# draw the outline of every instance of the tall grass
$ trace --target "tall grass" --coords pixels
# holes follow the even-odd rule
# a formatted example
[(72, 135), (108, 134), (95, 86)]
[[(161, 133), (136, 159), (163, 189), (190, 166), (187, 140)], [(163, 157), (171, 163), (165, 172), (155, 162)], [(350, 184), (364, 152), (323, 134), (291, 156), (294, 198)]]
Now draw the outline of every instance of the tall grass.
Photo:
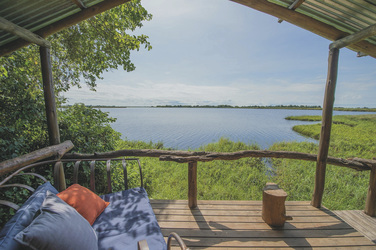
[[(269, 159), (272, 164), (271, 170), (263, 159), (255, 158), (246, 158), (235, 161), (215, 161), (203, 163), (198, 162), (198, 199), (209, 200), (261, 200), (263, 187), (267, 181), (275, 182), (288, 193), (288, 200), (310, 200), (313, 192), (316, 166), (315, 162), (311, 162), (299, 160), (277, 159)], [(345, 158), (358, 157), (371, 159), (376, 156), (376, 115), (361, 115), (359, 116), (334, 116), (331, 137), (330, 156)], [(323, 199), (323, 205), (330, 209), (363, 209), (368, 187), (369, 171), (361, 172), (346, 168), (328, 165), (327, 168), (325, 189)], [(173, 162), (161, 162), (156, 158), (141, 158), (145, 179), (145, 187), (150, 197), (156, 199), (187, 199), (188, 186), (187, 175), (187, 164), (181, 164)], [(211, 143), (198, 149), (198, 151), (215, 152), (229, 152), (260, 149), (257, 145), (250, 145), (240, 142), (233, 142), (222, 137), (218, 142)], [(288, 151), (293, 151), (317, 154), (318, 150), (317, 144), (305, 142), (280, 142), (271, 146), (269, 150)], [(118, 145), (118, 149), (125, 149), (129, 148), (136, 149), (154, 148), (163, 149), (163, 143), (151, 143), (123, 141)], [(293, 129), (306, 136), (318, 139), (320, 134), (321, 124), (316, 124), (295, 126)], [(299, 117), (298, 119), (320, 120), (320, 117)]]
[[(376, 156), (376, 115), (361, 115), (347, 116), (334, 116), (331, 135), (329, 154), (331, 156), (343, 158), (352, 158), (357, 157), (371, 159)], [(369, 179), (369, 171), (361, 172), (342, 167), (327, 165), (326, 180), (323, 200), (323, 204), (330, 209), (364, 209)], [(313, 192), (316, 163), (302, 161), (278, 159), (272, 160), (276, 175), (274, 179), (289, 194), (288, 199), (293, 200), (310, 200)], [(317, 154), (318, 150), (318, 146), (313, 143), (277, 143), (272, 146), (270, 150), (296, 151)], [(302, 125), (295, 126), (293, 130), (311, 138), (319, 139), (321, 127), (321, 124)], [(297, 117), (294, 119), (303, 120), (321, 120), (321, 117)]]
[[(199, 162), (197, 167), (198, 199), (207, 200), (240, 200), (244, 199), (255, 200), (260, 200), (262, 196), (262, 189), (269, 178), (266, 174), (267, 168), (262, 160), (257, 158), (245, 158), (234, 161), (225, 161)], [(156, 199), (187, 199), (188, 187), (187, 173), (188, 169), (188, 164), (181, 164), (173, 162), (162, 162), (155, 158), (142, 158), (141, 161), (145, 179), (145, 184), (149, 197)], [(198, 149), (198, 151), (217, 152), (233, 152), (243, 150), (250, 150), (259, 149), (259, 147), (254, 145), (250, 145), (240, 142), (233, 142), (222, 137), (218, 142), (212, 143)], [(134, 148), (142, 149), (149, 148), (156, 145), (151, 143), (133, 142), (121, 142), (118, 147), (120, 149)]]

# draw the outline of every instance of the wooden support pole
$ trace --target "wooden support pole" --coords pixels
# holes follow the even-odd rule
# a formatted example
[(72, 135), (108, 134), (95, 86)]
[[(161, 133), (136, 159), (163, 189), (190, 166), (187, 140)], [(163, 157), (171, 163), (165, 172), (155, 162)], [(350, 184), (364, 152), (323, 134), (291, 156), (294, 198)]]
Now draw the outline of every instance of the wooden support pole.
[(376, 166), (373, 166), (370, 172), (370, 178), (368, 191), (366, 201), (365, 210), (364, 212), (368, 215), (374, 217), (376, 216)]
[(56, 162), (54, 168), (54, 187), (60, 192), (64, 191), (66, 188), (66, 181), (65, 176), (63, 163), (59, 161), (60, 162)]
[(330, 137), (332, 121), (333, 110), (335, 95), (335, 89), (337, 80), (338, 66), (339, 53), (339, 49), (335, 48), (334, 49), (330, 49), (328, 63), (328, 72), (323, 108), (321, 129), (319, 145), (319, 152), (318, 152), (316, 169), (315, 184), (313, 196), (311, 203), (311, 205), (318, 208), (321, 207), (323, 193), (324, 191), (325, 180), (326, 166), (327, 160), (330, 141)]
[(52, 69), (51, 62), (50, 49), (45, 47), (40, 47), (41, 69), (42, 69), (43, 85), (45, 102), (45, 106), (47, 119), (47, 124), (48, 128), (49, 138), (50, 145), (55, 145), (60, 143), (60, 137), (58, 124), (57, 119), (57, 112), (55, 98), (53, 81), (52, 74)]
[(188, 165), (188, 207), (192, 209), (197, 207), (197, 162), (189, 162)]
[(96, 163), (95, 161), (91, 161), (90, 164), (90, 190), (95, 193), (95, 163)]

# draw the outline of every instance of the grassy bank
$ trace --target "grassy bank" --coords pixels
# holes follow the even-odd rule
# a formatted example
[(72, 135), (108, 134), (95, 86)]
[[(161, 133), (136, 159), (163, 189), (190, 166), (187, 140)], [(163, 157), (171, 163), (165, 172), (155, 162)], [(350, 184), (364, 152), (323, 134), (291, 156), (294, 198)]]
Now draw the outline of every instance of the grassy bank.
[[(339, 115), (333, 117), (333, 122), (331, 136), (329, 155), (337, 157), (347, 158), (358, 157), (369, 159), (371, 159), (376, 156), (376, 115)], [(318, 139), (319, 139), (321, 127), (320, 122), (315, 124), (305, 125), (298, 125), (293, 127), (293, 130), (303, 135)], [(321, 120), (321, 117), (314, 117), (314, 119)], [(306, 117), (301, 119), (307, 119)]]
[[(371, 159), (376, 156), (376, 140), (375, 136), (376, 130), (376, 115), (361, 115), (351, 116), (346, 115), (342, 116), (334, 116), (333, 121), (329, 154), (331, 156), (343, 158), (350, 158), (357, 157)], [(330, 209), (363, 209), (365, 204), (365, 200), (368, 187), (369, 175), (369, 171), (359, 172), (342, 167), (328, 165), (327, 168), (325, 192), (323, 198), (323, 204)], [(273, 159), (273, 165), (276, 174), (275, 181), (278, 183), (288, 192), (290, 200), (310, 200), (313, 192), (315, 171), (315, 163), (313, 162)], [(318, 149), (317, 145), (310, 143), (276, 143), (269, 149), (273, 150), (296, 151), (317, 154)], [(319, 139), (321, 123), (306, 125), (300, 125), (293, 127), (293, 130), (307, 136), (317, 139)], [(288, 119), (311, 121), (321, 121), (321, 117), (315, 116), (307, 116), (305, 117), (296, 117)]]
[[(245, 199), (256, 200), (260, 200), (262, 196), (262, 189), (267, 181), (266, 167), (262, 160), (257, 158), (252, 159), (248, 158), (235, 161), (214, 161), (205, 163), (201, 162), (198, 163), (198, 199), (207, 200), (240, 200)], [(181, 164), (173, 162), (162, 162), (157, 158), (142, 158), (141, 161), (143, 167), (145, 179), (146, 189), (150, 197), (156, 199), (187, 199), (188, 188), (187, 183), (187, 164)], [(222, 138), (218, 142), (209, 144), (197, 150), (199, 151), (224, 152), (231, 152), (243, 150), (250, 150), (259, 149), (259, 147), (238, 142), (233, 142), (227, 139)], [(124, 141), (119, 144), (119, 149), (140, 149), (155, 148), (155, 144), (138, 142), (128, 142)]]
[[(261, 200), (263, 187), (267, 181), (273, 181), (279, 184), (288, 194), (288, 200), (310, 200), (313, 192), (315, 173), (315, 162), (309, 162), (297, 160), (275, 159), (269, 160), (272, 164), (272, 175), (271, 170), (263, 160), (258, 158), (246, 158), (241, 160), (231, 161), (215, 161), (204, 163), (198, 162), (198, 199), (209, 200)], [(376, 154), (376, 115), (363, 115), (359, 116), (334, 116), (330, 151), (329, 155), (342, 158), (359, 157), (372, 159)], [(350, 169), (328, 165), (327, 169), (325, 193), (323, 199), (323, 205), (331, 209), (364, 209), (369, 177), (369, 172), (358, 172)], [(156, 158), (142, 158), (146, 189), (151, 198), (158, 199), (187, 199), (187, 164), (181, 164), (173, 162), (161, 162)], [(239, 142), (235, 142), (222, 138), (218, 142), (209, 144), (197, 150), (211, 152), (231, 152), (245, 150), (260, 149), (255, 145), (249, 145)], [(273, 145), (269, 150), (296, 151), (317, 154), (318, 149), (317, 144), (304, 142), (281, 142)], [(163, 144), (123, 141), (118, 145), (118, 149), (131, 149), (163, 148)], [(317, 124), (297, 126), (293, 129), (307, 136), (318, 138), (321, 126), (318, 122)], [(320, 120), (320, 117), (301, 117), (293, 119), (301, 119)], [(139, 185), (135, 181), (133, 185)]]

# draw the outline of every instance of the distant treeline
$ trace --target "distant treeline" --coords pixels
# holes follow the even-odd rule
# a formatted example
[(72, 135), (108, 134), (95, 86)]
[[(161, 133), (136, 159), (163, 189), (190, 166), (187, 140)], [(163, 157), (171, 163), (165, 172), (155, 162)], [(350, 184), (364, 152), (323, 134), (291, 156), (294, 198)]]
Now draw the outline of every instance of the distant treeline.
[[(309, 105), (278, 105), (262, 106), (258, 105), (244, 106), (218, 105), (168, 105), (146, 106), (127, 106), (105, 105), (86, 105), (87, 107), (98, 108), (217, 108), (240, 109), (289, 109), (312, 110), (322, 110), (321, 106)], [(335, 107), (334, 110), (339, 111), (348, 111), (369, 112), (376, 112), (376, 108), (360, 107), (355, 108)], [(61, 107), (64, 108), (69, 107), (72, 105), (68, 105)]]
[[(159, 105), (155, 107), (162, 108), (230, 108), (251, 109), (292, 109), (313, 110), (321, 110), (322, 108), (321, 106), (309, 105), (281, 105), (261, 106), (257, 105), (245, 106), (241, 106), (221, 105)], [(376, 108), (359, 107), (355, 108), (335, 107), (334, 110), (341, 111), (355, 111), (372, 112), (376, 112)]]
[(155, 107), (162, 108), (230, 108), (251, 109), (321, 109), (321, 107), (319, 106), (296, 105), (282, 105), (262, 106), (257, 105), (247, 106), (241, 106), (221, 105), (159, 105)]

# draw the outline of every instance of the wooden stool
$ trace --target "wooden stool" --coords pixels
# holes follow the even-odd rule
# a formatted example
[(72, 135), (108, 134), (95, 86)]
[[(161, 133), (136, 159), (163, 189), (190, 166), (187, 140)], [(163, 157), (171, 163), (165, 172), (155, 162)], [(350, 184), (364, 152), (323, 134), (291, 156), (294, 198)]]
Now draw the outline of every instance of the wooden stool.
[(292, 216), (286, 216), (285, 203), (286, 198), (287, 194), (284, 190), (280, 189), (277, 184), (273, 183), (267, 183), (265, 188), (263, 190), (263, 198), (262, 217), (265, 222), (269, 225), (273, 227), (283, 227), (286, 220), (292, 220)]

